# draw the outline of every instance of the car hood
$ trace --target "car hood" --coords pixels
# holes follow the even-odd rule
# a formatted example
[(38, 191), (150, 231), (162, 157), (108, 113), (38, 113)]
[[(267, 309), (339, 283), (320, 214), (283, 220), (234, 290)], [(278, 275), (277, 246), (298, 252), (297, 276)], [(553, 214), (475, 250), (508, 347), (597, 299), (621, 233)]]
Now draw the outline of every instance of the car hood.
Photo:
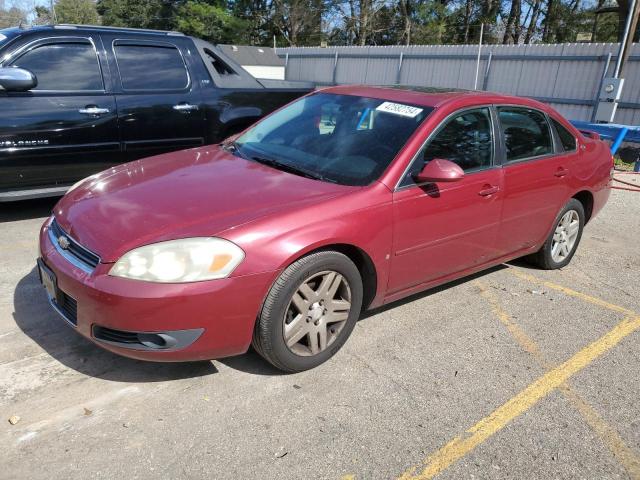
[(343, 186), (298, 176), (234, 156), (217, 146), (208, 146), (148, 158), (115, 167), (90, 177), (62, 198), (53, 211), (58, 224), (81, 244), (99, 255), (104, 263), (114, 262), (126, 252), (139, 246), (171, 239), (201, 236), (211, 236), (261, 217), (351, 192), (359, 187)]

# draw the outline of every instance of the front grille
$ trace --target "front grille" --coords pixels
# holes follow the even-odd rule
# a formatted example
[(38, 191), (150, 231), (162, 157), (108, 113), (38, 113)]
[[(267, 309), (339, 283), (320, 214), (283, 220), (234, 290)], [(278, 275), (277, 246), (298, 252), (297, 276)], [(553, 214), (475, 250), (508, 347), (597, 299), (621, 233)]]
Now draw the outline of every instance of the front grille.
[(134, 344), (141, 344), (141, 343), (136, 332), (130, 332), (112, 329), (105, 327), (95, 325), (93, 328), (93, 334), (96, 339), (117, 343)]
[[(54, 218), (50, 224), (50, 228), (52, 236), (52, 242), (55, 242), (55, 245), (58, 250), (62, 249), (66, 253), (73, 257), (83, 264), (93, 269), (100, 263), (100, 257), (94, 253), (82, 246), (62, 229)], [(63, 248), (60, 244), (59, 239), (62, 237), (67, 240), (68, 244), (67, 248)]]
[(55, 305), (61, 312), (65, 318), (72, 324), (77, 326), (77, 301), (58, 288), (57, 297), (55, 301)]

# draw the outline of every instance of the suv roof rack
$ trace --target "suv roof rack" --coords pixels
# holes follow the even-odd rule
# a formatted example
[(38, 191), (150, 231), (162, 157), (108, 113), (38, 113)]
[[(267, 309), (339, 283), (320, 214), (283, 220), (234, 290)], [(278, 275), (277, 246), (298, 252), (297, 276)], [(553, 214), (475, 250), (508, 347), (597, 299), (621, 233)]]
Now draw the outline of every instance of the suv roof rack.
[(168, 35), (181, 36), (185, 35), (181, 32), (175, 31), (161, 30), (151, 29), (135, 28), (125, 27), (103, 26), (92, 25), (76, 24), (56, 24), (51, 27), (58, 29), (77, 29), (79, 28), (84, 29), (105, 30), (126, 31), (130, 32), (147, 33), (163, 34)]

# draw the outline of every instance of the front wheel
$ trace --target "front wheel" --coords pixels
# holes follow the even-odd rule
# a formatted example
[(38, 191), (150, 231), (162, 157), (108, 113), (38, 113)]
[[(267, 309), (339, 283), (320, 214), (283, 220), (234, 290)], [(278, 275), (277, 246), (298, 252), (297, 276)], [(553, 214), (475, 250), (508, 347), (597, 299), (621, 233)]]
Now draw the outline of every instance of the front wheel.
[(577, 200), (572, 198), (565, 206), (557, 217), (554, 224), (554, 228), (540, 250), (531, 256), (531, 260), (542, 269), (558, 269), (567, 265), (571, 260), (576, 250), (581, 238), (585, 221), (584, 206)]
[(307, 256), (295, 262), (283, 271), (272, 287), (266, 298), (254, 331), (253, 344), (256, 351), (274, 366), (284, 371), (297, 372), (312, 368), (326, 361), (340, 349), (352, 332), (361, 310), (363, 293), (362, 281), (358, 269), (348, 257), (336, 251), (322, 251)]

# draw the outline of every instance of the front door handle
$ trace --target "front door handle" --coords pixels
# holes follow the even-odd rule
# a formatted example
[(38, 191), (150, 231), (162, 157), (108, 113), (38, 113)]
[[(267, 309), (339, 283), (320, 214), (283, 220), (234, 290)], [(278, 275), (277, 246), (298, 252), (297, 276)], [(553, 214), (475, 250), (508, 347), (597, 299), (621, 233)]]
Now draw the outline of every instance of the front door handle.
[(198, 106), (196, 105), (189, 104), (185, 102), (174, 105), (172, 108), (177, 111), (182, 112), (188, 112), (186, 113), (196, 110), (198, 110)]
[(100, 108), (94, 105), (87, 105), (85, 108), (79, 109), (79, 113), (96, 116), (109, 113), (111, 111), (107, 108)]
[(566, 176), (569, 172), (568, 169), (567, 169), (563, 167), (559, 167), (554, 174), (557, 177), (562, 177)]
[(495, 186), (487, 184), (488, 185), (484, 185), (483, 189), (477, 193), (481, 196), (489, 196), (494, 194), (498, 192), (499, 190), (499, 186)]

